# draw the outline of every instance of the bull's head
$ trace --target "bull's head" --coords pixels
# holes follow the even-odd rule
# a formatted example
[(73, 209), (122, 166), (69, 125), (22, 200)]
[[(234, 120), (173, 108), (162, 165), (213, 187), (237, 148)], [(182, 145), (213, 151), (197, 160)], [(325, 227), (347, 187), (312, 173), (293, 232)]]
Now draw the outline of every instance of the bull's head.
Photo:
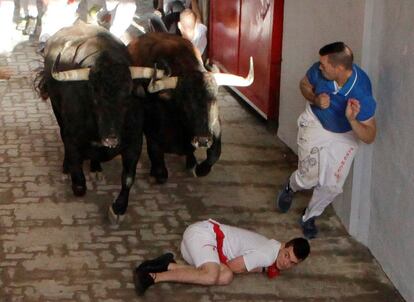
[(162, 70), (155, 70), (152, 68), (134, 67), (130, 67), (126, 64), (117, 62), (108, 54), (104, 52), (97, 59), (92, 67), (58, 72), (55, 71), (55, 67), (59, 62), (60, 54), (53, 65), (52, 76), (56, 81), (88, 81), (89, 91), (91, 105), (95, 118), (101, 142), (104, 147), (115, 148), (120, 144), (121, 131), (127, 110), (132, 105), (133, 99), (131, 95), (132, 87), (132, 79), (139, 78), (151, 78), (154, 74), (161, 78), (164, 74)]
[(217, 100), (218, 87), (222, 85), (235, 86), (248, 86), (254, 81), (254, 72), (253, 59), (250, 57), (250, 64), (248, 76), (244, 78), (236, 75), (220, 73), (206, 72), (195, 72), (179, 77), (166, 77), (160, 80), (152, 80), (148, 87), (148, 92), (153, 93), (167, 89), (175, 89), (175, 100), (182, 103), (179, 107), (183, 110), (188, 124), (186, 128), (191, 129), (193, 137), (191, 143), (196, 148), (202, 147), (209, 148), (213, 141), (212, 136), (218, 137), (221, 131), (220, 129), (219, 114)]

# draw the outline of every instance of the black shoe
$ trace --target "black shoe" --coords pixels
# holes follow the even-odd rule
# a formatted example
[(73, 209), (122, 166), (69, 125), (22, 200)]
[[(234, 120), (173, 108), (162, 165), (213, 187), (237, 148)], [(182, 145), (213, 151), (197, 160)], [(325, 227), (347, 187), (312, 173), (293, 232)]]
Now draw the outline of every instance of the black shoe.
[(301, 217), (299, 222), (302, 228), (304, 236), (308, 239), (312, 239), (316, 238), (317, 234), (318, 234), (318, 230), (315, 224), (315, 217), (310, 218), (304, 222)]
[(154, 285), (154, 280), (151, 276), (150, 273), (138, 270), (138, 268), (137, 267), (134, 271), (133, 278), (135, 289), (138, 295), (143, 295), (148, 288), (153, 285)]
[(147, 272), (163, 272), (168, 270), (168, 265), (171, 263), (175, 263), (174, 256), (172, 253), (167, 253), (165, 254), (160, 256), (156, 258), (151, 260), (147, 260), (141, 263), (137, 268), (138, 271)]
[(276, 203), (277, 201), (277, 207), (281, 213), (285, 213), (290, 209), (293, 199), (294, 191), (290, 188), (289, 184), (289, 180), (288, 180), (283, 189), (278, 192)]

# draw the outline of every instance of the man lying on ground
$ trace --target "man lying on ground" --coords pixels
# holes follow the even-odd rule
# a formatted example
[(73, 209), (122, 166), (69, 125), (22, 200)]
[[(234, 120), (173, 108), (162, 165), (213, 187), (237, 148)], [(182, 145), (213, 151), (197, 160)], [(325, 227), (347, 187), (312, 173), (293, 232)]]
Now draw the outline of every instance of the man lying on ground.
[(184, 259), (188, 264), (177, 264), (172, 254), (168, 253), (154, 259), (142, 262), (134, 271), (134, 283), (138, 294), (142, 295), (148, 288), (156, 283), (165, 282), (174, 282), (207, 285), (226, 285), (232, 282), (234, 274), (250, 272), (266, 272), (269, 278), (276, 277), (282, 271), (293, 267), (303, 261), (310, 254), (310, 247), (308, 241), (303, 238), (295, 238), (285, 243), (270, 239), (251, 231), (219, 223), (211, 219), (192, 224), (184, 232), (181, 247), (181, 252)]

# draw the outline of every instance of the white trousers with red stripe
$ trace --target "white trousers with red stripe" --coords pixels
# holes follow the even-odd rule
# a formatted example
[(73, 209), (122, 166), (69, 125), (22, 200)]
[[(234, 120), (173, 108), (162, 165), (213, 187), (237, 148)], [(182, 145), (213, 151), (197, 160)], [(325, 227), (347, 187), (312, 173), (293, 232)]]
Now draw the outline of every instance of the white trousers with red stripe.
[(304, 189), (309, 189), (314, 188), (312, 197), (302, 219), (305, 221), (312, 217), (321, 215), (324, 210), (334, 199), (338, 195), (342, 192), (342, 188), (350, 169), (353, 160), (358, 148), (358, 140), (351, 131), (344, 133), (336, 133), (325, 130), (317, 118), (312, 111), (308, 103), (306, 109), (298, 119), (298, 159), (299, 157), (298, 169), (290, 176), (290, 187), (294, 192)]

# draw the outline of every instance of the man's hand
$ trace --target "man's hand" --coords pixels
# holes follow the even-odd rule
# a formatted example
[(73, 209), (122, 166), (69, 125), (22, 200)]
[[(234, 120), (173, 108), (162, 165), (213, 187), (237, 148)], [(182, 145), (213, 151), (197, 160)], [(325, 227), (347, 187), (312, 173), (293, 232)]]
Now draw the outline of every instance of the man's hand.
[(330, 99), (329, 95), (325, 93), (321, 93), (315, 98), (314, 103), (316, 105), (322, 109), (327, 109), (330, 105)]
[(376, 133), (376, 125), (375, 118), (373, 117), (365, 121), (358, 121), (356, 118), (360, 111), (360, 103), (357, 99), (350, 98), (347, 103), (345, 114), (354, 132), (359, 139), (365, 143), (368, 144), (372, 143), (375, 139)]
[(359, 101), (353, 98), (349, 98), (351, 99), (348, 99), (347, 105), (345, 113), (346, 117), (347, 118), (349, 122), (356, 120), (356, 118), (360, 111), (360, 105)]
[(159, 17), (162, 18), (162, 14), (161, 10), (156, 9), (156, 11), (155, 9), (153, 13)]

